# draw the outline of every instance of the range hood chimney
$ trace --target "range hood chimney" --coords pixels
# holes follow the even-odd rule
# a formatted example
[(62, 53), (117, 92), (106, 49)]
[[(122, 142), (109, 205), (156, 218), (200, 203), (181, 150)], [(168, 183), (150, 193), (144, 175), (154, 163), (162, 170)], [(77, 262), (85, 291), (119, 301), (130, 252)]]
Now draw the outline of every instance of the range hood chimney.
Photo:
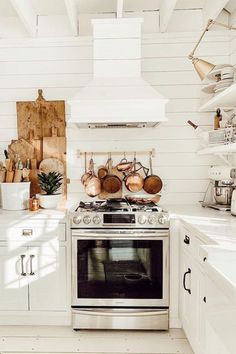
[(94, 74), (93, 79), (70, 100), (68, 102), (71, 109), (71, 116), (68, 122), (75, 123), (82, 128), (103, 128), (150, 127), (154, 127), (160, 122), (166, 121), (165, 110), (165, 106), (168, 100), (161, 95), (149, 84), (141, 77), (141, 25), (143, 20), (140, 18), (119, 18), (115, 19), (106, 19), (92, 20), (93, 30), (93, 52), (94, 62), (93, 66)]

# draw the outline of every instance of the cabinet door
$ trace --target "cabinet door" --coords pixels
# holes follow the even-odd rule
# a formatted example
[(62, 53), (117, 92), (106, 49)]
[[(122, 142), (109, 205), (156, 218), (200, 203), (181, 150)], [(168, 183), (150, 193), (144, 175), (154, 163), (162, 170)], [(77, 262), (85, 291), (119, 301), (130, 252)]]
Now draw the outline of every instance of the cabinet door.
[(28, 310), (28, 282), (26, 272), (26, 263), (27, 247), (19, 247), (15, 244), (13, 245), (9, 244), (8, 246), (0, 246), (0, 300), (0, 311), (23, 310)]
[(188, 337), (189, 338), (192, 334), (192, 310), (193, 312), (192, 305), (192, 266), (190, 257), (182, 250), (180, 253), (180, 315), (184, 331)]
[(29, 248), (28, 255), (28, 264), (27, 264), (29, 276), (29, 302), (30, 310), (37, 311), (66, 311), (66, 295), (67, 291), (66, 274), (66, 248), (58, 245), (60, 244), (57, 242), (50, 241), (39, 246)]

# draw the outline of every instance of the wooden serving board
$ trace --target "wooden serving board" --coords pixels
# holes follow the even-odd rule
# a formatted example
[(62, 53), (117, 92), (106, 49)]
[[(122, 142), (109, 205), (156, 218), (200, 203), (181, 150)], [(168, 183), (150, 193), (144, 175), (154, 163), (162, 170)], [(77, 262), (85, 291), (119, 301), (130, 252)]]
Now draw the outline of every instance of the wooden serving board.
[(57, 136), (57, 128), (52, 128), (52, 136), (50, 137), (43, 137), (43, 159), (55, 158), (62, 162), (64, 166), (63, 176), (64, 178), (64, 192), (65, 194), (67, 189), (67, 185), (66, 181), (67, 179), (66, 172), (66, 138)]
[(111, 198), (122, 198), (122, 194), (123, 180), (124, 177), (122, 172), (118, 171), (116, 167), (113, 167), (112, 170), (112, 174), (113, 174), (119, 177), (122, 182), (122, 185), (120, 190), (116, 193), (110, 194), (112, 193), (108, 193), (102, 189), (101, 193), (98, 196), (99, 199), (104, 200)]
[(8, 154), (10, 159), (15, 160), (16, 155), (20, 158), (23, 163), (24, 164), (25, 164), (27, 159), (33, 159), (35, 156), (35, 150), (32, 144), (31, 144), (26, 140), (22, 138), (21, 139), (13, 141), (12, 142), (8, 147)]
[[(43, 159), (55, 158), (61, 161), (64, 167), (63, 173), (64, 177), (64, 194), (66, 195), (67, 186), (66, 173), (66, 141), (65, 137), (66, 133), (65, 112), (65, 101), (49, 101), (45, 100), (41, 89), (38, 90), (38, 98), (34, 101), (16, 102), (17, 116), (18, 138), (29, 142), (34, 150), (34, 154), (26, 157), (30, 159), (36, 159), (37, 168), (31, 171), (32, 180), (36, 180), (36, 171)], [(20, 156), (23, 161), (25, 161), (25, 159)]]
[(51, 128), (56, 127), (58, 131), (58, 136), (65, 137), (65, 101), (47, 101), (43, 98), (41, 89), (39, 91), (39, 95), (36, 101), (16, 102), (17, 112), (17, 119), (18, 137), (27, 140), (32, 132), (35, 139), (42, 139), (46, 136), (51, 136)]

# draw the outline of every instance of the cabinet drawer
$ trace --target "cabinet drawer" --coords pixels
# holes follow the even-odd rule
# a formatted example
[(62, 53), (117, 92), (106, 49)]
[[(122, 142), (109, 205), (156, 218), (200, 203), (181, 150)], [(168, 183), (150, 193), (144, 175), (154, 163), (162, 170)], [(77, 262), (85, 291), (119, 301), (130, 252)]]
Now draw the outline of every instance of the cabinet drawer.
[(181, 230), (180, 239), (181, 248), (191, 255), (198, 261), (202, 262), (202, 256), (200, 250), (200, 246), (206, 244), (195, 235), (186, 228), (182, 226)]
[(27, 226), (15, 227), (4, 225), (0, 225), (0, 241), (19, 241), (21, 242), (50, 240), (56, 238), (61, 241), (66, 241), (66, 233), (65, 224), (60, 224), (55, 224), (35, 226)]
[(187, 251), (188, 253), (191, 252), (192, 254), (193, 244), (193, 238), (194, 238), (190, 233), (185, 227), (181, 227), (180, 240), (180, 245), (182, 249)]

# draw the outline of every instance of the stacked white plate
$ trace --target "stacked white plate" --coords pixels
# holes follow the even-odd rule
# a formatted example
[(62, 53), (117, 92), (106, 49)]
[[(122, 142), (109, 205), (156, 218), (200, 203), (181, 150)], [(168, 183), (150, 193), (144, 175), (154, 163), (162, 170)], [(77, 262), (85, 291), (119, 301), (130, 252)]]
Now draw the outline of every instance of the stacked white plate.
[(228, 64), (222, 64), (220, 65), (216, 65), (207, 76), (205, 80), (204, 81), (205, 85), (202, 89), (203, 92), (210, 94), (217, 94), (221, 92), (233, 84), (233, 82), (236, 82), (236, 71), (234, 67), (232, 65)]
[(231, 86), (234, 80), (234, 67), (230, 65), (229, 66), (222, 68), (220, 73), (221, 75), (221, 79), (217, 82), (215, 87), (214, 90), (215, 93), (218, 93), (224, 90), (228, 87)]

